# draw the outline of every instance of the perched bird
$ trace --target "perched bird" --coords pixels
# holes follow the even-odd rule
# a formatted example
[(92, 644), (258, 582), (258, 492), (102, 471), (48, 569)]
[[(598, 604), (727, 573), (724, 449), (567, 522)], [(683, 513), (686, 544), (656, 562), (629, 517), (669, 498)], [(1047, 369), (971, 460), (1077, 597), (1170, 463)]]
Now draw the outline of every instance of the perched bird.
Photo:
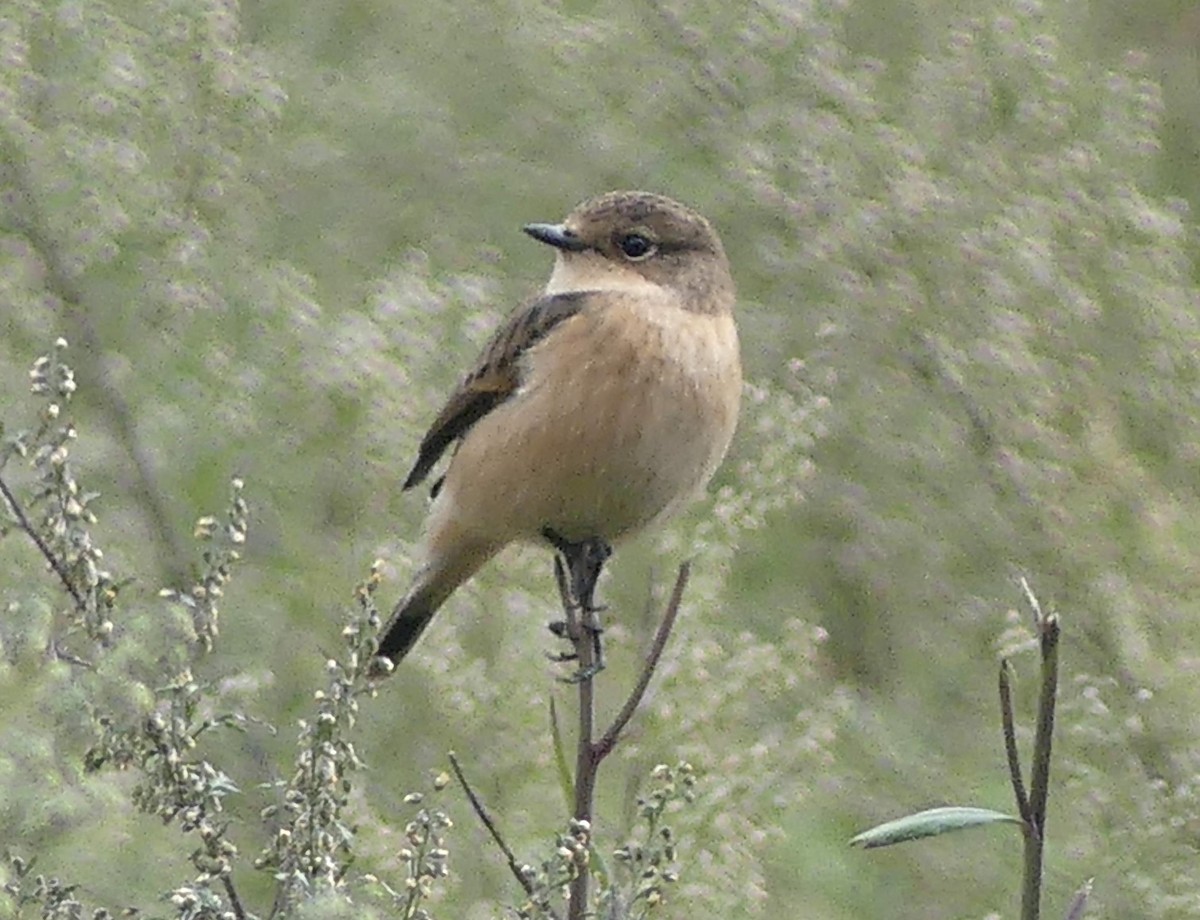
[(530, 223), (523, 231), (557, 250), (554, 267), (543, 294), (508, 317), (450, 396), (424, 437), (404, 489), (423, 482), (448, 447), (455, 447), (444, 476), (436, 482), (419, 553), (420, 566), (409, 590), (396, 607), (379, 646), (379, 654), (395, 663), (406, 655), (449, 595), (506, 545), (515, 541), (548, 543), (561, 550), (588, 542), (605, 547), (676, 511), (706, 485), (726, 453), (736, 425), (742, 384), (738, 338), (733, 315), (735, 292), (725, 251), (711, 224), (697, 213), (663, 195), (619, 190), (582, 202), (560, 224)]

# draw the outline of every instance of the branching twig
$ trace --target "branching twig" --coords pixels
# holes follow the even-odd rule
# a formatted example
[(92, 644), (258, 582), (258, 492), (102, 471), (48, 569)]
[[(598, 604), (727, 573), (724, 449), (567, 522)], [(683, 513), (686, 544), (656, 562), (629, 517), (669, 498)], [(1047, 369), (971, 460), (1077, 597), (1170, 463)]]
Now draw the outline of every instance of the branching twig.
[(1027, 600), (1035, 616), (1041, 656), (1041, 682), (1028, 797), (1028, 815), (1023, 813), (1027, 826), (1024, 842), (1024, 863), (1021, 919), (1026, 920), (1039, 920), (1043, 872), (1046, 820), (1058, 676), (1058, 643), (1061, 627), (1055, 613), (1045, 613), (1026, 581), (1022, 579), (1021, 584)]
[(999, 674), (999, 692), (1005, 748), (1011, 781), (1019, 812), (1026, 825), (1027, 832), (1036, 833), (1025, 788), (1016, 740), (1011, 690), (1011, 673), (1007, 659), (1002, 659)]
[[(576, 769), (573, 781), (571, 836), (565, 867), (569, 881), (568, 920), (582, 920), (589, 916), (590, 860), (592, 856), (591, 823), (599, 764), (610, 754), (642, 702), (675, 623), (690, 574), (690, 564), (682, 563), (665, 612), (651, 643), (636, 683), (608, 729), (599, 740), (593, 740), (595, 725), (595, 702), (594, 681), (601, 658), (592, 598), (603, 561), (610, 551), (606, 544), (568, 544), (563, 540), (554, 561), (555, 577), (565, 615), (565, 624), (552, 626), (552, 631), (571, 642), (574, 657), (558, 656), (555, 660), (574, 660), (579, 668), (572, 681), (578, 685), (579, 703)], [(544, 913), (557, 920), (539, 889), (508, 846), (487, 809), (468, 782), (455, 755), (450, 752), (451, 767), (477, 815), (503, 854), (512, 873), (531, 900), (536, 900)], [(557, 721), (552, 702), (551, 713), (552, 729), (556, 734), (555, 750), (561, 752), (557, 739)]]
[[(638, 681), (610, 727), (599, 741), (593, 741), (594, 721), (594, 646), (591, 635), (580, 625), (573, 630), (568, 629), (583, 677), (579, 682), (579, 731), (577, 741), (574, 818), (590, 830), (598, 769), (601, 762), (613, 749), (643, 698), (675, 622), (690, 572), (690, 566), (686, 562), (681, 565), (672, 595), (649, 651)], [(585, 863), (571, 883), (568, 920), (582, 920), (586, 917), (591, 872)], [(567, 584), (561, 563), (556, 560), (556, 575), (567, 611), (569, 628), (579, 600), (565, 589)]]

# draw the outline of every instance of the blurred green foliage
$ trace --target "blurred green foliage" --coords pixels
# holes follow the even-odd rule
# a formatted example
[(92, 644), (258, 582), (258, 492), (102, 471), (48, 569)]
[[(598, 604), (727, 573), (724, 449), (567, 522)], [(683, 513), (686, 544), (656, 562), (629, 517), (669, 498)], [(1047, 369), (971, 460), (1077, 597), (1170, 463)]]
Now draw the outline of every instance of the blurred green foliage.
[[(1198, 398), (1195, 204), (1200, 204), (1200, 20), (1191, 2), (760, 2), (347, 3), (8, 0), (0, 14), (0, 410), (9, 432), (26, 422), (27, 368), (61, 334), (80, 383), (77, 454), (112, 572), (136, 579), (122, 590), (134, 632), (182, 628), (153, 607), (158, 589), (189, 577), (191, 520), (222, 502), (231, 472), (244, 476), (252, 508), (247, 558), (226, 599), (222, 636), (200, 679), (219, 682), (220, 700), (281, 726), (240, 735), (222, 762), (242, 792), (225, 803), (234, 818), (269, 804), (264, 765), (290, 763), (293, 732), (342, 627), (338, 611), (376, 555), (400, 593), (423, 506), (397, 485), (438, 399), (502, 313), (538, 288), (548, 262), (516, 229), (611, 187), (648, 187), (694, 204), (721, 228), (742, 291), (740, 321), (750, 384), (739, 439), (708, 500), (680, 523), (619, 553), (605, 590), (615, 610), (602, 704), (619, 702), (646, 633), (646, 598), (684, 554), (697, 561), (686, 609), (641, 728), (601, 775), (605, 839), (615, 848), (633, 822), (634, 781), (657, 762), (687, 759), (700, 770), (699, 801), (677, 828), (683, 873), (667, 914), (929, 918), (1014, 914), (1019, 854), (992, 841), (940, 843), (866, 855), (844, 845), (857, 829), (945, 801), (1009, 808), (993, 685), (997, 651), (1019, 643), (1019, 574), (1064, 616), (1064, 681), (1046, 893), (1055, 906), (1092, 875), (1094, 916), (1184, 917), (1196, 913), (1197, 642)], [(511, 552), (454, 599), (413, 658), (361, 712), (359, 750), (370, 769), (356, 799), (359, 858), (382, 876), (398, 869), (400, 798), (457, 749), (520, 853), (560, 826), (545, 711), (556, 686), (543, 659), (554, 596), (545, 552)], [(187, 871), (177, 832), (124, 809), (122, 777), (81, 775), (90, 726), (70, 667), (38, 657), (63, 598), (30, 546), (11, 535), (0, 546), (5, 581), (0, 672), (0, 835), (101, 903), (148, 905)], [(498, 859), (460, 802), (444, 917), (490, 918), (517, 899)], [(131, 715), (143, 704), (149, 651), (106, 666), (134, 676), (105, 703)]]

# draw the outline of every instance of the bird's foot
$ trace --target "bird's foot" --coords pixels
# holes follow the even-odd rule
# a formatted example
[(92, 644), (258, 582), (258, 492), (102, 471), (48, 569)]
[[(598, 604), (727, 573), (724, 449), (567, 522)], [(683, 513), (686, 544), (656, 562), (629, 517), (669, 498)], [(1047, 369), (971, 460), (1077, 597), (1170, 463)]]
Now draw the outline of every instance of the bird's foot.
[(567, 675), (559, 677), (558, 680), (564, 683), (573, 685), (585, 682), (593, 678), (605, 668), (605, 663), (598, 661), (590, 666), (581, 668)]
[[(604, 605), (582, 612), (583, 616), (573, 624), (567, 620), (563, 619), (551, 621), (546, 624), (548, 629), (556, 638), (567, 641), (574, 642), (582, 631), (588, 633), (592, 638), (594, 650), (599, 654), (600, 648), (600, 639), (605, 630), (597, 615), (608, 608)], [(574, 653), (550, 656), (561, 660), (571, 660), (579, 656)]]
[[(596, 675), (606, 667), (603, 650), (602, 635), (604, 630), (596, 615), (600, 610), (583, 611), (583, 615), (578, 623), (578, 628), (589, 636), (592, 644), (592, 663), (578, 669), (573, 673), (559, 679), (567, 683), (579, 683)], [(563, 619), (547, 624), (550, 630), (556, 637), (574, 642), (570, 634), (572, 625)], [(572, 650), (556, 653), (546, 653), (548, 659), (556, 663), (563, 663), (580, 660), (579, 651)]]
[(591, 659), (566, 681), (576, 683), (589, 679), (605, 667), (602, 638), (603, 630), (599, 615), (606, 607), (595, 603), (594, 599), (597, 582), (605, 563), (612, 553), (611, 546), (600, 537), (570, 542), (549, 527), (542, 534), (558, 551), (566, 564), (570, 610), (566, 621), (557, 621), (548, 625), (554, 634), (575, 644), (575, 652), (563, 656), (560, 660), (577, 660), (581, 657), (580, 642), (583, 632), (591, 637)]

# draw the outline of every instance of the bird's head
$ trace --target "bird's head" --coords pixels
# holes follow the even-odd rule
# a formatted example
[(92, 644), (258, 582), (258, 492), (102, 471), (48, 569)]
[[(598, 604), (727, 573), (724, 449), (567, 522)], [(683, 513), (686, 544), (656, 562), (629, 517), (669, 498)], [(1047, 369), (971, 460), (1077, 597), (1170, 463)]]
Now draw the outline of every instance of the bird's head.
[(686, 308), (707, 314), (731, 310), (735, 293), (728, 262), (718, 235), (709, 222), (697, 212), (665, 196), (639, 191), (616, 191), (590, 199), (575, 207), (560, 224), (534, 223), (524, 226), (524, 232), (558, 250), (555, 268), (546, 291), (551, 294), (588, 290), (641, 289), (651, 286), (666, 289), (677, 295)]

